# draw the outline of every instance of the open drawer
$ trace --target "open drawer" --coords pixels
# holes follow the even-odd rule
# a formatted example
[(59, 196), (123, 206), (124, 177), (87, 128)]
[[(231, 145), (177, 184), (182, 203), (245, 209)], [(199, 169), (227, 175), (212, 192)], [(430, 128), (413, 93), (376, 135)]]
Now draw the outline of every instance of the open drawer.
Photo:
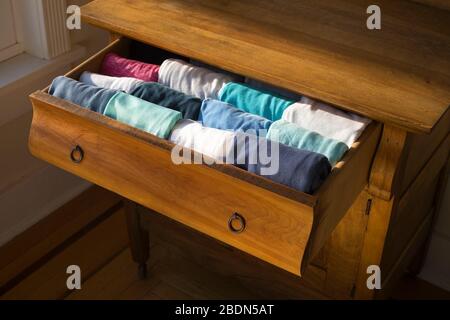
[[(171, 158), (172, 143), (61, 99), (51, 96), (45, 90), (35, 92), (30, 96), (33, 106), (33, 118), (29, 141), (29, 147), (33, 155), (177, 221), (297, 275), (301, 275), (304, 268), (319, 251), (354, 200), (367, 183), (370, 169), (381, 131), (381, 124), (372, 123), (346, 155), (335, 167), (325, 182), (315, 194), (311, 195), (297, 191), (229, 165), (174, 165)], [(67, 74), (76, 80), (84, 70), (98, 72), (103, 56), (109, 52), (115, 52), (125, 56), (129, 54), (129, 39), (123, 38), (116, 40), (103, 50)], [(232, 217), (239, 217), (246, 227), (242, 232), (238, 232), (229, 226)], [(78, 158), (72, 157), (76, 151)]]

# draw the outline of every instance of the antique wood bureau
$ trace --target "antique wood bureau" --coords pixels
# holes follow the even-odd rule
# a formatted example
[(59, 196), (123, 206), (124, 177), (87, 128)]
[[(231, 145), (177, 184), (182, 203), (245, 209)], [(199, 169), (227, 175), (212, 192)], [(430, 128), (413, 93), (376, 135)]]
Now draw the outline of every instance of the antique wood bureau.
[[(28, 145), (33, 155), (121, 195), (128, 200), (128, 217), (132, 252), (143, 273), (148, 255), (148, 221), (158, 213), (212, 238), (232, 252), (229, 256), (235, 266), (233, 274), (243, 279), (263, 270), (259, 263), (272, 270), (263, 276), (272, 286), (284, 287), (292, 298), (375, 298), (387, 296), (393, 285), (405, 271), (417, 272), (445, 182), (449, 151), (450, 101), (450, 12), (445, 1), (378, 0), (382, 15), (381, 31), (366, 28), (367, 10), (371, 0), (314, 0), (307, 1), (267, 0), (95, 0), (82, 7), (82, 18), (89, 23), (111, 31), (111, 44), (66, 75), (77, 79), (83, 70), (97, 71), (106, 52), (116, 52), (126, 56), (132, 39), (153, 47), (155, 52), (170, 52), (321, 100), (343, 109), (364, 115), (374, 120), (316, 193), (310, 196), (228, 165), (174, 165), (170, 159), (171, 143), (48, 94), (46, 89), (32, 93), (33, 118)], [(380, 265), (382, 274), (382, 290), (369, 290), (366, 285), (369, 265)], [(242, 228), (246, 228), (239, 234), (232, 228)]]

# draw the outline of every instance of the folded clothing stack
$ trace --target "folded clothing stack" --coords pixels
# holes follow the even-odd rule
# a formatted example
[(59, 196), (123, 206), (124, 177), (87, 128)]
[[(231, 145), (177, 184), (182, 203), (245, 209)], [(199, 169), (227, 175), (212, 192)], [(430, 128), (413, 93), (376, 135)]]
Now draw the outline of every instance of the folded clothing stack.
[(225, 160), (230, 152), (232, 145), (234, 133), (230, 131), (225, 131), (213, 128), (204, 127), (201, 123), (190, 120), (182, 120), (177, 123), (172, 132), (169, 138), (170, 141), (178, 145), (194, 150), (211, 158), (220, 163), (225, 163)]
[(101, 74), (117, 77), (131, 77), (145, 81), (152, 82), (158, 82), (158, 75), (160, 67), (159, 65), (150, 64), (135, 60), (128, 59), (114, 53), (107, 53), (104, 58), (101, 67)]
[(128, 59), (112, 53), (105, 56), (101, 69), (102, 74), (83, 72), (79, 82), (65, 77), (56, 77), (50, 88), (50, 94), (70, 101), (79, 105), (173, 142), (177, 145), (197, 151), (221, 163), (230, 163), (250, 172), (307, 193), (314, 193), (330, 173), (331, 169), (344, 155), (370, 122), (370, 120), (296, 94), (253, 80), (247, 80), (247, 84), (235, 82), (243, 79), (232, 74), (197, 66), (178, 59), (166, 59), (161, 66)]
[(57, 97), (70, 101), (88, 109), (101, 113), (109, 117), (151, 133), (162, 138), (167, 138), (175, 125), (182, 117), (180, 112), (159, 106), (117, 90), (108, 89), (97, 87), (76, 81), (72, 79), (60, 76), (54, 79), (50, 88), (49, 93)]
[(219, 92), (223, 87), (226, 84), (234, 80), (232, 76), (212, 71), (206, 68), (198, 67), (184, 61), (176, 59), (167, 59), (161, 65), (159, 73), (159, 83), (160, 83), (173, 89), (202, 99), (212, 98), (217, 100)]
[(139, 86), (145, 83), (144, 81), (135, 78), (129, 77), (116, 77), (99, 74), (89, 72), (85, 70), (81, 75), (79, 79), (80, 82), (91, 85), (104, 88), (122, 91), (129, 93), (135, 90)]
[(339, 161), (348, 150), (348, 148), (346, 144), (337, 140), (327, 138), (315, 132), (303, 128), (293, 123), (288, 122), (284, 120), (278, 120), (273, 123), (267, 134), (267, 138), (299, 149), (315, 152), (325, 155), (333, 166)]
[(225, 85), (219, 93), (219, 100), (226, 102), (246, 112), (261, 116), (273, 121), (281, 119), (283, 114), (284, 110), (294, 103), (294, 101), (288, 100), (270, 93), (254, 89), (245, 84), (235, 83), (232, 82)]
[(234, 132), (205, 127), (197, 122), (189, 120), (183, 120), (178, 122), (169, 138), (173, 143), (199, 152), (221, 163), (233, 164), (245, 170), (265, 177), (271, 180), (307, 193), (313, 193), (323, 182), (330, 172), (331, 167), (326, 157), (320, 154), (291, 147), (250, 134), (239, 132)]
[(244, 160), (242, 167), (248, 171), (265, 177), (276, 182), (306, 193), (312, 194), (319, 188), (328, 176), (331, 170), (330, 163), (324, 155), (318, 153), (291, 147), (277, 142), (247, 134), (238, 132), (236, 133), (234, 150), (238, 167), (243, 158)]
[(117, 92), (109, 101), (103, 114), (109, 117), (132, 126), (153, 134), (164, 139), (168, 138), (172, 130), (177, 122), (182, 119), (181, 113), (146, 101), (122, 92)]
[(189, 119), (198, 120), (200, 109), (202, 102), (199, 98), (193, 97), (172, 89), (156, 82), (145, 82), (137, 79), (125, 77), (112, 77), (88, 72), (84, 72), (80, 77), (80, 81), (89, 84), (106, 88), (120, 90), (147, 101), (173, 110), (180, 111), (184, 119)]
[(339, 161), (348, 149), (347, 145), (343, 142), (325, 137), (317, 133), (303, 128), (293, 123), (282, 120), (278, 120), (274, 122), (260, 116), (245, 112), (229, 104), (220, 101), (207, 99), (203, 102), (201, 110), (201, 118), (204, 125), (208, 127), (219, 129), (237, 131), (253, 134), (257, 136), (262, 136), (274, 141), (282, 143), (286, 145), (300, 149), (319, 153), (325, 155), (333, 166)]
[(181, 112), (183, 119), (188, 119), (197, 120), (199, 116), (202, 100), (196, 97), (188, 95), (170, 88), (159, 83), (152, 83), (148, 82), (136, 87), (130, 94), (134, 96), (161, 106)]
[(240, 131), (250, 133), (250, 131), (259, 136), (261, 132), (264, 137), (272, 124), (272, 121), (260, 116), (245, 112), (227, 103), (216, 100), (207, 99), (203, 101), (201, 108), (201, 120), (206, 127), (210, 127), (225, 130)]
[(370, 119), (351, 113), (343, 111), (326, 104), (314, 100), (304, 96), (299, 102), (293, 104), (286, 109), (282, 115), (282, 119), (296, 124), (304, 128), (318, 133), (326, 137), (340, 141), (346, 144), (350, 148), (359, 137), (367, 126), (371, 121)]
[(96, 112), (103, 114), (106, 106), (109, 101), (117, 92), (116, 90), (102, 88), (79, 82), (75, 80), (62, 76), (58, 76), (53, 80), (49, 90), (49, 94), (76, 104)]

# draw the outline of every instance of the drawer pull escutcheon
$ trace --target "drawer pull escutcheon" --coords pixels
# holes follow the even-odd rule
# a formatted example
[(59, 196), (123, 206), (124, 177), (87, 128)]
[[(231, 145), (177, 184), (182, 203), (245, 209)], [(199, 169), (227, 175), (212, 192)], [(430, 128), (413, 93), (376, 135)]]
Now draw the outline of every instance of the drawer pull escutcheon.
[(70, 159), (71, 157), (72, 162), (76, 163), (80, 163), (83, 160), (84, 156), (84, 152), (82, 148), (78, 145), (76, 145), (72, 150), (70, 154)]
[[(240, 233), (244, 231), (246, 226), (246, 222), (244, 217), (238, 213), (235, 212), (230, 218), (228, 222), (228, 226), (230, 230), (234, 233)], [(237, 229), (234, 225), (235, 222), (239, 223), (239, 227)]]

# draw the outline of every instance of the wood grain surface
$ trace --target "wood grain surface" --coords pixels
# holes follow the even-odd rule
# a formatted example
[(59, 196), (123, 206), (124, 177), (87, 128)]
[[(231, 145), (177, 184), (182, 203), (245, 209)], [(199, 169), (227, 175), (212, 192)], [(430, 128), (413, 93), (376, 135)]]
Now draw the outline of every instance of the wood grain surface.
[(214, 1), (200, 0), (147, 0), (95, 0), (82, 8), (82, 17), (87, 22), (141, 41), (251, 77), (286, 88), (396, 126), (415, 132), (430, 132), (450, 104), (450, 12), (404, 0), (381, 0), (376, 3), (382, 8), (382, 30), (369, 31), (366, 26), (366, 8), (374, 2), (367, 0), (320, 0), (288, 1), (284, 0), (264, 1), (251, 0), (247, 1), (229, 0)]
[[(313, 217), (313, 207), (286, 198), (203, 165), (175, 165), (171, 160), (170, 151), (148, 143), (131, 135), (94, 122), (87, 114), (82, 115), (67, 111), (52, 104), (55, 98), (42, 93), (32, 95), (34, 104), (33, 121), (29, 143), (31, 152), (38, 157), (119, 194), (129, 199), (200, 231), (298, 275), (304, 251), (309, 239)], [(228, 227), (228, 221), (235, 211), (246, 217), (246, 230), (239, 234), (232, 233)], [(82, 146), (85, 156), (81, 163), (76, 164), (71, 161), (69, 155), (75, 145)]]

